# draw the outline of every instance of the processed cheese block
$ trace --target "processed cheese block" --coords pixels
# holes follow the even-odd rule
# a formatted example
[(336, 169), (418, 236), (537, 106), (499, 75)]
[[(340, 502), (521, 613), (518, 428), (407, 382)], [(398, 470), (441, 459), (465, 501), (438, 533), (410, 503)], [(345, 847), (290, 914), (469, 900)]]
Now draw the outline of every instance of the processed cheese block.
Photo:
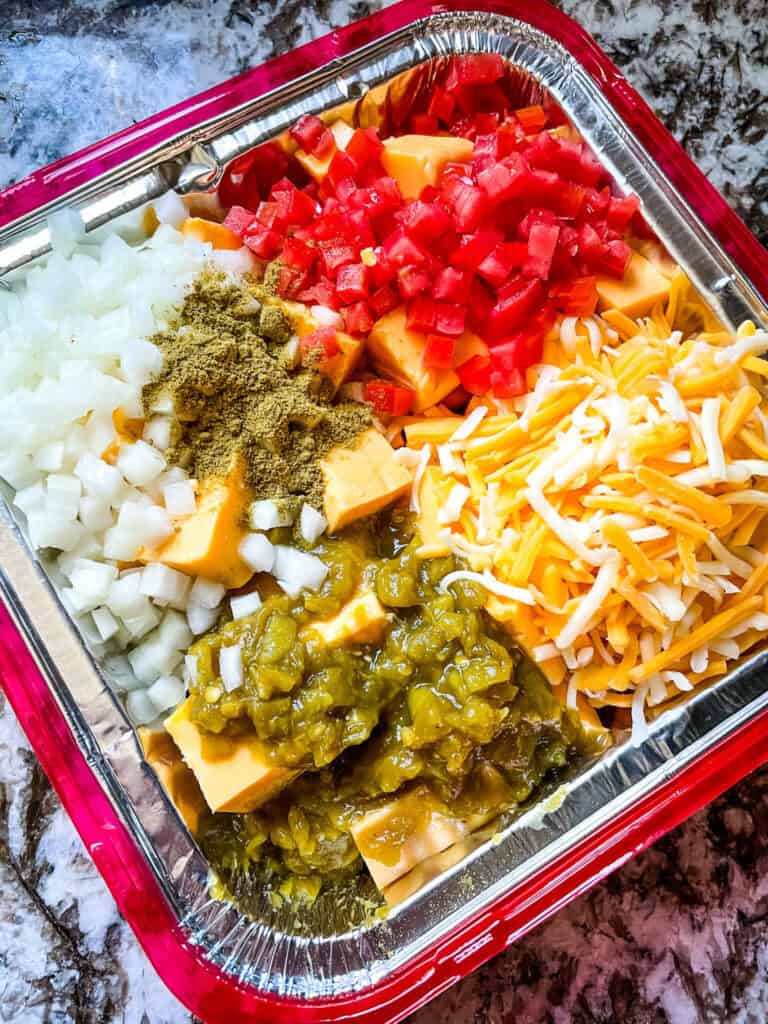
[(201, 241), (210, 243), (214, 249), (227, 250), (239, 250), (243, 244), (241, 238), (222, 224), (198, 217), (190, 217), (183, 221), (179, 228), (180, 232), (185, 235)]
[(479, 779), (475, 795), (480, 809), (464, 817), (451, 815), (450, 809), (436, 800), (426, 787), (421, 786), (364, 815), (350, 830), (358, 850), (378, 888), (382, 891), (423, 861), (442, 852), (498, 815), (502, 807), (509, 802), (510, 792), (499, 772), (490, 766), (485, 766)]
[(473, 153), (473, 143), (467, 139), (450, 136), (404, 135), (383, 140), (381, 162), (388, 174), (396, 180), (404, 199), (418, 198), (425, 186), (436, 186), (441, 171), (447, 163), (471, 161)]
[(332, 159), (336, 152), (335, 147), (330, 147), (330, 151), (328, 155), (320, 158), (306, 152), (302, 149), (297, 149), (294, 155), (297, 160), (307, 173), (318, 183), (322, 182), (326, 175)]
[(372, 590), (360, 590), (332, 619), (312, 623), (306, 631), (316, 633), (324, 646), (329, 647), (352, 643), (358, 644), (375, 642), (379, 639), (388, 622), (388, 614)]
[(273, 763), (269, 760), (262, 742), (254, 735), (231, 738), (203, 732), (190, 718), (191, 702), (190, 697), (163, 723), (175, 742), (185, 762), (194, 774), (211, 812), (246, 813), (253, 810), (275, 795), (300, 773)]
[[(438, 403), (459, 385), (459, 379), (453, 371), (429, 369), (423, 366), (423, 356), (426, 340), (424, 334), (406, 328), (406, 311), (402, 306), (378, 319), (368, 337), (367, 352), (378, 373), (414, 390), (414, 411), (419, 412)], [(481, 339), (467, 331), (457, 339), (455, 354), (455, 364), (460, 365), (474, 355), (487, 355), (487, 347)]]
[(253, 572), (240, 557), (238, 550), (241, 541), (247, 532), (243, 525), (245, 511), (251, 499), (250, 492), (243, 482), (241, 469), (236, 467), (226, 480), (204, 480), (199, 491), (196, 511), (179, 522), (175, 534), (159, 548), (140, 550), (139, 561), (146, 563), (159, 561), (190, 576), (201, 576), (221, 583), (229, 589), (240, 587), (250, 580)]
[(191, 832), (196, 834), (200, 819), (206, 808), (206, 803), (193, 772), (184, 762), (180, 753), (172, 738), (167, 732), (140, 727), (138, 733), (147, 762), (154, 771), (172, 803)]
[(419, 501), (420, 509), (417, 522), (421, 543), (417, 551), (418, 557), (427, 558), (440, 557), (450, 553), (450, 548), (443, 537), (448, 527), (438, 521), (439, 512), (444, 507), (449, 494), (454, 486), (454, 480), (446, 478), (438, 466), (428, 466), (423, 475), (419, 491)]
[(321, 464), (325, 480), (324, 513), (331, 533), (362, 517), (378, 511), (404, 495), (411, 486), (411, 472), (395, 460), (392, 448), (383, 436), (374, 429), (369, 429), (359, 436), (354, 447), (332, 449)]
[[(597, 743), (601, 747), (609, 747), (612, 742), (611, 732), (602, 723), (595, 709), (591, 706), (583, 693), (576, 693), (576, 709), (582, 726), (586, 736)], [(553, 692), (564, 705), (567, 699), (567, 686), (564, 682), (553, 688)]]
[(669, 297), (670, 281), (645, 258), (634, 251), (622, 281), (606, 277), (598, 277), (596, 283), (601, 309), (616, 309), (631, 318), (637, 318), (648, 314), (656, 303)]

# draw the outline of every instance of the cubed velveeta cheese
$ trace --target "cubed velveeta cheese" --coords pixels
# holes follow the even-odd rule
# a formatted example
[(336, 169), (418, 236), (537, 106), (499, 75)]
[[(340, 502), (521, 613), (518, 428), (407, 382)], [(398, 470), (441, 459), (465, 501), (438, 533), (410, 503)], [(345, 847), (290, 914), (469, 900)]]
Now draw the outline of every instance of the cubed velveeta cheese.
[(240, 237), (222, 224), (199, 217), (190, 217), (182, 222), (179, 229), (182, 234), (210, 244), (216, 249), (225, 250), (237, 250), (241, 248), (243, 243)]
[(224, 480), (211, 479), (202, 482), (199, 489), (196, 511), (178, 522), (174, 535), (160, 547), (151, 549), (143, 548), (139, 554), (139, 561), (147, 563), (159, 561), (190, 576), (201, 576), (221, 583), (229, 589), (243, 586), (254, 573), (239, 556), (239, 545), (246, 532), (243, 523), (245, 510), (251, 499), (250, 491), (243, 482), (241, 469), (237, 468)]
[[(329, 378), (337, 389), (349, 378), (359, 361), (364, 348), (364, 339), (356, 338), (342, 331), (336, 331), (336, 338), (340, 351), (336, 356), (318, 365), (318, 369)], [(317, 330), (319, 325), (312, 315), (309, 307), (302, 303), (291, 301), (279, 301), (277, 303), (287, 315), (296, 334), (301, 338)]]
[(441, 557), (450, 553), (450, 549), (444, 538), (447, 527), (439, 522), (439, 512), (444, 507), (455, 481), (447, 479), (438, 466), (428, 466), (424, 472), (419, 490), (419, 501), (420, 509), (417, 521), (417, 527), (421, 542), (416, 554), (423, 558)]
[(326, 176), (332, 159), (336, 151), (332, 146), (328, 155), (320, 158), (308, 153), (302, 149), (297, 149), (294, 155), (297, 160), (307, 173), (318, 183), (322, 182)]
[[(583, 729), (587, 737), (601, 747), (609, 747), (612, 742), (611, 732), (602, 723), (595, 709), (591, 706), (583, 693), (576, 693), (576, 709)], [(564, 705), (567, 699), (567, 686), (564, 682), (554, 687), (553, 692)]]
[(407, 199), (418, 198), (425, 186), (436, 186), (441, 171), (447, 163), (471, 161), (473, 153), (473, 143), (467, 139), (451, 136), (405, 135), (384, 139), (381, 161), (388, 174), (397, 181), (402, 195)]
[(388, 622), (388, 614), (372, 591), (365, 589), (355, 594), (334, 617), (329, 620), (314, 622), (307, 627), (307, 631), (316, 634), (323, 646), (330, 647), (352, 644), (374, 643), (379, 639)]
[(152, 730), (142, 727), (138, 732), (146, 760), (155, 773), (168, 796), (189, 829), (194, 835), (197, 831), (200, 819), (206, 808), (206, 803), (193, 772), (184, 762), (178, 748), (169, 733), (159, 730)]
[[(368, 337), (367, 352), (375, 368), (382, 376), (392, 379), (414, 391), (414, 411), (419, 412), (439, 402), (459, 385), (459, 377), (451, 370), (439, 370), (424, 368), (423, 356), (426, 339), (422, 333), (407, 329), (406, 323), (406, 310), (400, 307), (378, 319)], [(475, 335), (467, 331), (457, 339), (455, 354), (455, 365), (459, 365), (475, 355), (484, 355), (488, 352), (485, 343)]]
[(499, 772), (489, 767), (479, 782), (475, 794), (479, 809), (465, 817), (454, 816), (423, 787), (419, 787), (364, 815), (350, 830), (358, 850), (378, 888), (382, 891), (425, 860), (442, 852), (496, 816), (509, 801), (509, 790)]
[(670, 281), (645, 258), (634, 251), (623, 279), (619, 280), (607, 277), (598, 277), (596, 283), (601, 309), (616, 309), (633, 319), (648, 314), (656, 303), (669, 297)]
[(165, 727), (175, 742), (185, 762), (194, 774), (209, 808), (214, 812), (248, 813), (275, 795), (293, 780), (299, 773), (276, 764), (269, 760), (262, 742), (254, 734), (232, 738), (205, 733), (190, 718), (191, 698), (181, 705), (165, 722)]
[(393, 450), (384, 437), (373, 428), (360, 435), (353, 447), (340, 447), (332, 449), (321, 464), (325, 481), (324, 512), (329, 525), (329, 531), (333, 532), (364, 516), (377, 512), (405, 494), (411, 486), (411, 472), (395, 460)]

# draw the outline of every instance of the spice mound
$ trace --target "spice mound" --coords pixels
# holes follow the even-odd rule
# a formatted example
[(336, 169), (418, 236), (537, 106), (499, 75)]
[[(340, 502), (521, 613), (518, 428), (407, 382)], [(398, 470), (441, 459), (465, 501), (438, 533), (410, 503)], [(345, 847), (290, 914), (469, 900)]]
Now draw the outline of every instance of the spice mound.
[(144, 390), (144, 405), (149, 412), (164, 398), (171, 398), (177, 423), (168, 459), (200, 478), (226, 475), (236, 454), (245, 457), (246, 481), (260, 497), (305, 502), (322, 508), (323, 482), (320, 461), (332, 448), (351, 444), (371, 423), (368, 407), (349, 401), (335, 401), (333, 384), (313, 367), (295, 367), (295, 343), (287, 316), (276, 306), (266, 304), (267, 297), (257, 286), (244, 282), (234, 283), (222, 273), (207, 272), (198, 278), (170, 326), (151, 340), (162, 349), (165, 364), (156, 378)]

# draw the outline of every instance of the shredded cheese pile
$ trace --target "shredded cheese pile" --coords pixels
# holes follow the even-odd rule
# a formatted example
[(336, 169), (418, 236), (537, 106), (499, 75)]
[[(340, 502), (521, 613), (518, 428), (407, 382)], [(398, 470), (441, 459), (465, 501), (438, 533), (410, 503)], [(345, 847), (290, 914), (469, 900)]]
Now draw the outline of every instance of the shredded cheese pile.
[(453, 573), (444, 586), (466, 574), (487, 587), (489, 612), (508, 625), (556, 687), (561, 684), (571, 707), (626, 707), (636, 728), (643, 729), (645, 705), (657, 705), (717, 674), (758, 640), (768, 627), (768, 438), (767, 363), (756, 356), (768, 348), (768, 335), (747, 321), (734, 337), (702, 314), (698, 324), (713, 328), (687, 337), (672, 326), (691, 316), (691, 291), (681, 274), (666, 307), (639, 324), (620, 315), (562, 321), (548, 339), (532, 391), (506, 416), (480, 405), (466, 420), (421, 420), (405, 426), (407, 446), (420, 451), (417, 507), (423, 538), (436, 538), (469, 562), (471, 573)]

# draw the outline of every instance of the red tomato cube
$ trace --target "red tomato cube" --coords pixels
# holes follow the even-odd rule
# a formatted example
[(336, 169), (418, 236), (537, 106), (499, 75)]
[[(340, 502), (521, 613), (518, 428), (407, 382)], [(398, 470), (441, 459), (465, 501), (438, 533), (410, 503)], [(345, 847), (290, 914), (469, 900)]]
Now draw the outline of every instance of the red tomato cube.
[(487, 393), (490, 387), (491, 380), (490, 361), (481, 355), (475, 355), (460, 366), (455, 371), (463, 388), (471, 394), (476, 395), (483, 395)]
[(443, 369), (452, 369), (456, 341), (455, 338), (430, 333), (427, 338), (423, 358), (423, 363), (426, 368)]
[(303, 364), (310, 364), (314, 361), (322, 362), (332, 358), (339, 353), (340, 347), (336, 335), (336, 330), (332, 327), (321, 327), (315, 331), (300, 338), (300, 347)]
[(242, 238), (256, 220), (255, 214), (241, 206), (236, 205), (231, 207), (223, 222), (224, 226)]
[(370, 403), (376, 413), (380, 415), (394, 416), (405, 415), (413, 408), (414, 392), (410, 389), (396, 385), (389, 381), (381, 380), (371, 380), (366, 383), (364, 393), (366, 401)]
[(361, 263), (343, 265), (337, 273), (336, 282), (336, 292), (344, 304), (356, 302), (368, 296), (368, 268)]

